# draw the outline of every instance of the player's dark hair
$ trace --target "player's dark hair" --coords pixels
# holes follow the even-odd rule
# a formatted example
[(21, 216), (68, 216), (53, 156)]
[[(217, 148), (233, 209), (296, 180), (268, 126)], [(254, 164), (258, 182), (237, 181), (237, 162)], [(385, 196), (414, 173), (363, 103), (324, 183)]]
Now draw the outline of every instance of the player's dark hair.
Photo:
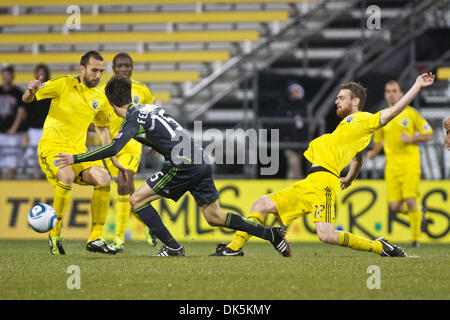
[(113, 68), (116, 64), (117, 59), (122, 58), (126, 58), (130, 60), (132, 66), (133, 64), (133, 60), (129, 54), (125, 52), (121, 52), (117, 54), (116, 54), (113, 59), (112, 64), (113, 62)]
[(109, 102), (113, 105), (119, 107), (129, 104), (131, 104), (132, 100), (131, 93), (131, 82), (130, 80), (120, 76), (113, 76), (108, 82), (105, 88), (105, 93), (107, 97)]
[(85, 67), (86, 67), (89, 62), (89, 59), (92, 57), (97, 60), (101, 61), (105, 61), (104, 60), (102, 56), (99, 52), (95, 51), (88, 51), (81, 57), (80, 64), (81, 65)]
[(343, 83), (340, 87), (341, 91), (343, 89), (347, 89), (351, 91), (351, 98), (359, 98), (360, 102), (358, 106), (358, 110), (363, 110), (366, 102), (367, 94), (367, 89), (363, 87), (360, 83), (352, 82), (345, 82), (347, 83)]

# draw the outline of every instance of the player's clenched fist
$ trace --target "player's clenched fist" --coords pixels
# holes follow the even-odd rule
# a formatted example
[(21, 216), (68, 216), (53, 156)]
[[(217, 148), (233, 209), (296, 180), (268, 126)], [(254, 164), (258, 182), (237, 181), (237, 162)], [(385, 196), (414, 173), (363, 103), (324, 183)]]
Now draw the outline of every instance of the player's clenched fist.
[(43, 82), (43, 76), (40, 76), (38, 80), (31, 80), (28, 84), (27, 88), (30, 92), (30, 93), (34, 95), (38, 91), (40, 87)]

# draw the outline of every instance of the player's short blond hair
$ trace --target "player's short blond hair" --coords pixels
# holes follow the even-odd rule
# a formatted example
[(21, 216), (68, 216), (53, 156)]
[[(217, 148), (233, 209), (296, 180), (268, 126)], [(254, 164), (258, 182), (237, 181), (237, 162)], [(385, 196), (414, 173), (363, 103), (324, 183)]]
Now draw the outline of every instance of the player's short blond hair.
[(361, 83), (351, 82), (348, 82), (341, 84), (340, 89), (346, 89), (350, 91), (351, 93), (351, 98), (359, 98), (360, 101), (358, 106), (358, 110), (363, 110), (366, 102), (367, 96), (367, 89), (360, 84)]

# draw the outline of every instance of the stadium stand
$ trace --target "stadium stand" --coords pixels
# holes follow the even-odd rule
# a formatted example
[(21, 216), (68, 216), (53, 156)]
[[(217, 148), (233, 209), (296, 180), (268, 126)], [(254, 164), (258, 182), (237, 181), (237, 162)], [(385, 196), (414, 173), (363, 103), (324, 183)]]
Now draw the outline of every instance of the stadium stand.
[[(55, 75), (78, 71), (78, 53), (93, 49), (101, 51), (108, 63), (116, 52), (129, 51), (135, 60), (135, 78), (146, 83), (156, 95), (162, 97), (168, 111), (186, 125), (195, 120), (203, 120), (203, 128), (261, 128), (266, 122), (287, 121), (264, 116), (264, 110), (276, 107), (281, 88), (291, 81), (301, 82), (305, 88), (308, 114), (308, 136), (305, 141), (281, 142), (279, 147), (302, 150), (311, 138), (334, 127), (334, 96), (338, 83), (351, 79), (359, 81), (369, 87), (368, 111), (373, 111), (382, 104), (381, 83), (392, 78), (408, 83), (421, 68), (437, 72), (439, 82), (421, 96), (420, 107), (435, 120), (434, 126), (440, 135), (439, 122), (443, 111), (437, 113), (432, 110), (448, 104), (448, 47), (442, 45), (433, 49), (433, 58), (425, 58), (423, 52), (432, 47), (434, 41), (445, 43), (432, 34), (436, 30), (448, 35), (449, 23), (448, 2), (433, 0), (418, 1), (356, 0), (323, 1), (303, 0), (288, 1), (274, 0), (185, 0), (149, 1), (131, 0), (125, 5), (115, 0), (77, 1), (77, 8), (70, 11), (71, 1), (36, 1), (20, 0), (13, 3), (0, 0), (0, 62), (15, 63), (18, 82), (25, 80), (36, 63), (44, 61), (49, 63)], [(367, 19), (370, 14), (367, 10), (372, 4), (381, 8), (380, 28), (369, 28)], [(380, 177), (383, 158), (363, 167), (362, 177)], [(76, 23), (68, 17), (80, 13), (81, 29), (69, 30), (65, 22)], [(442, 150), (426, 154), (436, 154), (428, 166), (436, 162), (442, 164)], [(252, 170), (238, 173), (239, 177), (255, 177)], [(112, 67), (107, 64), (107, 78)], [(449, 172), (443, 169), (437, 177)]]

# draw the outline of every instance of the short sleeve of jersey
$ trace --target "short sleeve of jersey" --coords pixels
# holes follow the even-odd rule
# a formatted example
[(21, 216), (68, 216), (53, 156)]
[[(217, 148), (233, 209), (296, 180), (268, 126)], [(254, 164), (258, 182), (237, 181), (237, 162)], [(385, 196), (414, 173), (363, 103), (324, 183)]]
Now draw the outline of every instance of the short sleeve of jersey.
[(378, 143), (383, 142), (384, 138), (384, 133), (383, 128), (381, 128), (376, 131), (375, 132), (373, 138), (373, 142)]
[(65, 83), (65, 78), (67, 77), (60, 77), (53, 80), (50, 80), (41, 84), (41, 86), (37, 92), (36, 93), (36, 99), (39, 100), (51, 98), (55, 98), (59, 96), (63, 87)]
[(368, 113), (365, 114), (367, 115), (363, 122), (364, 127), (370, 131), (374, 132), (382, 127), (380, 123), (380, 119), (381, 111), (378, 112), (374, 114)]
[(416, 111), (415, 110), (413, 117), (415, 118), (413, 118), (415, 130), (416, 130), (421, 134), (430, 134), (433, 132), (432, 128), (429, 124), (426, 119), (425, 119)]
[(138, 103), (145, 104), (153, 104), (155, 100), (155, 99), (154, 95), (153, 95), (145, 84), (141, 84), (141, 88), (143, 95), (143, 101), (141, 101)]
[(93, 121), (95, 126), (98, 127), (103, 127), (110, 126), (111, 118), (110, 112), (112, 112), (112, 108), (110, 107), (108, 102), (104, 99), (99, 107), (99, 109), (95, 116), (94, 121)]

